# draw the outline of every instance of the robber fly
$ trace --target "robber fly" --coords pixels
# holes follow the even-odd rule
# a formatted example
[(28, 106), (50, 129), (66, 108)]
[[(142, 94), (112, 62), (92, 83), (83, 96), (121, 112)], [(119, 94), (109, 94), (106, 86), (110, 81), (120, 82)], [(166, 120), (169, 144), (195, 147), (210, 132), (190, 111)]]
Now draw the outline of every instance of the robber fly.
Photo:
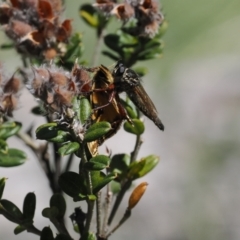
[(118, 62), (113, 70), (112, 75), (114, 79), (114, 87), (113, 87), (117, 93), (126, 92), (128, 96), (134, 104), (138, 107), (141, 112), (154, 122), (157, 127), (161, 130), (164, 130), (164, 126), (158, 116), (158, 114), (155, 106), (150, 98), (142, 86), (140, 77), (132, 69), (126, 68), (122, 62), (118, 60)]
[(106, 121), (110, 123), (112, 128), (109, 132), (105, 134), (102, 138), (98, 139), (98, 144), (100, 145), (107, 139), (114, 135), (119, 129), (123, 121), (126, 120), (132, 123), (132, 122), (125, 109), (120, 103), (120, 99), (118, 94), (111, 90), (111, 87), (114, 81), (111, 71), (107, 68), (102, 65), (96, 68), (95, 73), (93, 80), (92, 87), (92, 93), (90, 96), (90, 101), (93, 109), (92, 120), (93, 122), (97, 122)]

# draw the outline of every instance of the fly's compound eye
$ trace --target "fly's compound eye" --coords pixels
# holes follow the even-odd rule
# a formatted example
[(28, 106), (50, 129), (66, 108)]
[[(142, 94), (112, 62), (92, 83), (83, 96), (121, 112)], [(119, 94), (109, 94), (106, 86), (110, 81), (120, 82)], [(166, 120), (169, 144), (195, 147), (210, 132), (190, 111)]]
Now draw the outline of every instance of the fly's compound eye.
[(126, 67), (122, 64), (124, 63), (120, 63), (116, 66), (115, 75), (115, 76), (120, 77), (124, 74)]

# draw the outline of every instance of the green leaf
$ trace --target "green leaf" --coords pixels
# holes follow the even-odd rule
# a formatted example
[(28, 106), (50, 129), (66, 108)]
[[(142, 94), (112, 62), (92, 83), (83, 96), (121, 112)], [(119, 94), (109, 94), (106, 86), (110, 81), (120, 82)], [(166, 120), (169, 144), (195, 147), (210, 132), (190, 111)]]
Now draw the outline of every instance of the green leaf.
[(76, 151), (80, 148), (80, 144), (77, 142), (70, 142), (63, 145), (63, 146), (58, 149), (58, 153), (63, 156), (66, 155), (68, 155), (75, 152)]
[(85, 4), (81, 6), (79, 13), (83, 20), (90, 26), (96, 28), (99, 26), (98, 15), (96, 9), (90, 4)]
[(4, 154), (0, 152), (0, 166), (5, 167), (12, 167), (20, 165), (24, 163), (25, 163), (27, 157), (25, 153), (23, 151), (16, 149), (10, 148), (7, 154)]
[(62, 174), (61, 175), (59, 178), (59, 184), (62, 190), (68, 195), (72, 197), (76, 197), (80, 194), (85, 194), (87, 193), (86, 188), (84, 184), (84, 180), (82, 179), (80, 175), (74, 172), (66, 172)]
[(96, 235), (95, 234), (90, 232), (89, 234), (88, 232), (88, 236), (87, 240), (96, 240)]
[(111, 171), (113, 172), (120, 173), (120, 175), (123, 171), (124, 172), (128, 170), (128, 167), (130, 163), (130, 156), (126, 154), (117, 154), (113, 156), (111, 160), (110, 167)]
[(6, 141), (2, 139), (0, 139), (0, 153), (5, 154), (7, 154), (8, 150), (8, 145)]
[(159, 161), (159, 157), (154, 155), (150, 155), (146, 157), (141, 159), (140, 161), (132, 163), (132, 164), (129, 169), (128, 176), (130, 178), (133, 180), (138, 178), (142, 177), (151, 171), (157, 165)]
[(81, 57), (84, 50), (83, 44), (82, 41), (82, 34), (78, 33), (75, 33), (70, 39), (68, 44), (67, 45), (67, 50), (65, 54), (61, 59), (61, 62), (59, 62), (59, 65), (63, 65), (62, 64), (69, 70), (71, 70), (74, 63), (75, 63), (76, 59), (76, 57), (80, 58)]
[(33, 107), (31, 111), (31, 113), (33, 113), (35, 115), (39, 116), (43, 116), (44, 114), (44, 109), (42, 107), (38, 106), (34, 107)]
[(129, 122), (125, 122), (124, 124), (124, 128), (125, 130), (126, 131), (133, 134), (137, 135), (141, 135), (144, 131), (145, 129), (144, 124), (141, 120), (137, 119), (132, 119), (133, 124), (132, 126)]
[(123, 105), (127, 112), (130, 118), (133, 119), (138, 118), (138, 113), (134, 104), (127, 98), (127, 99), (125, 102), (122, 98), (121, 100), (121, 104)]
[(98, 139), (103, 136), (110, 130), (111, 130), (111, 124), (107, 122), (103, 121), (103, 122), (94, 123), (93, 125), (89, 127), (89, 128), (85, 134), (84, 140), (87, 142), (90, 142)]
[(92, 194), (93, 195), (87, 195), (88, 200), (94, 201), (98, 198), (96, 196)]
[(152, 59), (159, 58), (162, 56), (162, 52), (163, 52), (162, 46), (158, 47), (160, 48), (155, 48), (152, 50), (148, 50), (141, 52), (138, 56), (138, 60), (148, 60)]
[(84, 97), (80, 99), (80, 117), (81, 123), (85, 123), (89, 118), (92, 110), (91, 107), (91, 106), (87, 98)]
[(24, 200), (23, 207), (23, 214), (25, 219), (27, 219), (31, 220), (35, 217), (34, 216), (36, 205), (36, 198), (35, 194), (30, 192), (30, 193), (27, 194)]
[(50, 207), (56, 207), (58, 210), (58, 217), (63, 218), (66, 210), (66, 203), (64, 198), (61, 194), (57, 193), (56, 193), (51, 197), (50, 202)]
[(138, 178), (142, 177), (148, 173), (156, 167), (156, 166), (159, 162), (159, 157), (155, 155), (150, 155), (140, 160), (140, 162), (144, 162), (144, 166), (138, 174)]
[(80, 118), (80, 99), (79, 98), (75, 96), (74, 98), (73, 96), (72, 103), (72, 108), (75, 113), (76, 111), (76, 115), (79, 120)]
[(168, 28), (168, 23), (166, 20), (162, 22), (164, 23), (161, 24), (158, 34), (154, 37), (157, 38), (161, 38), (166, 32)]
[(16, 235), (26, 230), (26, 227), (21, 225), (18, 225), (14, 230), (14, 234)]
[(5, 186), (5, 183), (7, 179), (8, 178), (1, 178), (0, 181), (0, 200), (2, 197)]
[(0, 49), (6, 50), (9, 49), (14, 48), (14, 44), (12, 43), (5, 43), (0, 45)]
[(90, 159), (88, 163), (87, 161), (84, 165), (84, 168), (87, 170), (91, 171), (98, 170), (102, 170), (109, 166), (110, 159), (108, 159), (110, 158), (104, 155), (98, 155), (95, 157)]
[(49, 142), (61, 143), (66, 142), (72, 139), (69, 133), (59, 129), (59, 128), (56, 123), (46, 123), (48, 124), (44, 124), (37, 128), (36, 133), (36, 135), (37, 139), (51, 141)]
[(108, 57), (115, 61), (118, 61), (120, 57), (115, 55), (112, 53), (108, 51), (102, 51), (102, 53), (103, 55)]
[(110, 174), (106, 176), (103, 172), (99, 171), (92, 171), (91, 174), (92, 181), (93, 191), (94, 194), (98, 193), (103, 187), (116, 178), (116, 175), (114, 174)]
[(145, 76), (148, 72), (148, 69), (145, 67), (136, 67), (138, 68), (134, 68), (134, 71), (141, 77)]
[(119, 36), (116, 34), (109, 34), (104, 37), (104, 42), (106, 45), (107, 46), (114, 51), (118, 52), (122, 52), (122, 47), (120, 43), (120, 36)]
[(4, 122), (0, 127), (0, 138), (2, 139), (6, 139), (12, 136), (17, 134), (21, 128), (22, 126), (22, 124), (18, 122)]
[(40, 240), (54, 240), (53, 234), (51, 229), (49, 228), (51, 227), (44, 227), (42, 231), (41, 230), (41, 235)]
[(113, 194), (116, 194), (120, 192), (121, 188), (121, 184), (119, 182), (113, 181), (111, 183), (111, 190)]
[(82, 235), (81, 240), (96, 240), (96, 235), (94, 233), (88, 232), (89, 233), (84, 233), (86, 234)]
[(57, 218), (59, 214), (58, 208), (54, 206), (49, 208), (44, 208), (42, 211), (42, 216), (47, 218), (52, 219)]
[(8, 220), (13, 222), (18, 223), (18, 221), (23, 219), (23, 215), (19, 208), (16, 205), (9, 201), (5, 199), (2, 199), (1, 198), (0, 203), (4, 208), (11, 216), (12, 217), (6, 216), (5, 216)]
[(60, 233), (60, 235), (59, 233), (55, 239), (56, 240), (74, 240), (72, 238), (64, 234)]
[(144, 168), (145, 162), (140, 161), (138, 162), (133, 162), (129, 168), (129, 171), (127, 175), (128, 175), (128, 178), (133, 180), (139, 177), (139, 175), (140, 171)]

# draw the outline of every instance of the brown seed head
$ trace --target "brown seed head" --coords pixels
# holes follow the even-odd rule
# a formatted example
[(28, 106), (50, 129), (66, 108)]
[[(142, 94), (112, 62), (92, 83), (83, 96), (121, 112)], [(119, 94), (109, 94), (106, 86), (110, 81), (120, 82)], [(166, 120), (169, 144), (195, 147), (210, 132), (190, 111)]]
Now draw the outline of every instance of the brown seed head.
[(132, 210), (131, 209), (135, 207), (137, 203), (138, 203), (145, 192), (148, 185), (148, 183), (147, 182), (143, 182), (137, 186), (133, 191), (129, 199), (128, 208), (128, 209)]

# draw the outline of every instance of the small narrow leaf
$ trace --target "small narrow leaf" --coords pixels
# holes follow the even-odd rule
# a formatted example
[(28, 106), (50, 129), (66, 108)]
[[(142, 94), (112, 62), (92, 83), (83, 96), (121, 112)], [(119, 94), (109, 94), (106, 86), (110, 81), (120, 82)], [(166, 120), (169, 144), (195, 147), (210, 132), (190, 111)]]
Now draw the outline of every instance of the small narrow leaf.
[(148, 173), (156, 167), (156, 166), (159, 162), (159, 157), (155, 155), (150, 155), (140, 160), (140, 162), (144, 162), (144, 166), (138, 174), (140, 175), (137, 177), (142, 177)]
[(23, 207), (23, 214), (25, 219), (27, 219), (31, 220), (35, 217), (34, 216), (36, 205), (36, 197), (34, 193), (28, 193), (25, 198), (24, 200)]
[(10, 137), (17, 134), (21, 128), (22, 126), (22, 124), (18, 122), (7, 122), (3, 123), (0, 127), (0, 137), (1, 139), (5, 139), (5, 140)]
[(68, 195), (72, 197), (77, 197), (80, 193), (85, 194), (87, 193), (84, 183), (84, 181), (80, 176), (80, 175), (74, 172), (66, 172), (62, 174), (59, 179), (59, 184), (62, 190)]
[(64, 234), (60, 233), (60, 235), (59, 233), (55, 239), (56, 240), (74, 240), (72, 238)]
[(130, 162), (130, 156), (126, 154), (117, 154), (113, 156), (111, 160), (110, 167), (111, 171), (114, 171), (118, 173), (121, 173), (127, 170), (129, 166)]
[(86, 142), (90, 142), (98, 139), (103, 136), (110, 130), (111, 130), (111, 124), (103, 121), (104, 122), (99, 122), (94, 124), (91, 126), (90, 126), (85, 135), (84, 139)]
[(104, 155), (98, 155), (95, 157), (90, 159), (88, 163), (87, 161), (84, 165), (84, 168), (91, 171), (96, 170), (102, 170), (109, 166), (110, 159), (108, 159), (110, 158)]
[(70, 142), (63, 145), (63, 146), (58, 149), (58, 153), (63, 156), (65, 155), (69, 155), (69, 154), (73, 153), (78, 150), (80, 146), (78, 142)]
[(80, 117), (81, 123), (85, 123), (88, 120), (91, 113), (91, 106), (87, 98), (81, 98), (80, 101)]
[(16, 235), (26, 230), (26, 227), (19, 225), (14, 229), (14, 234)]
[(8, 145), (6, 141), (2, 139), (0, 139), (0, 153), (5, 154), (7, 154), (8, 150)]
[(110, 174), (106, 176), (103, 172), (99, 171), (92, 171), (91, 174), (92, 179), (93, 193), (95, 194), (99, 192), (103, 187), (116, 178), (116, 175), (114, 174)]
[(41, 233), (41, 235), (40, 240), (54, 240), (53, 234), (51, 229), (49, 228), (51, 227), (44, 227)]
[(20, 150), (11, 148), (11, 149), (8, 150), (7, 154), (4, 154), (0, 152), (0, 166), (5, 167), (12, 167), (20, 165), (24, 163), (25, 163), (27, 157), (25, 152), (24, 152)]
[(128, 175), (128, 178), (133, 180), (137, 178), (138, 178), (140, 172), (144, 167), (145, 163), (144, 161), (141, 161), (137, 162), (133, 162), (129, 168), (129, 171), (127, 175)]
[(13, 222), (18, 223), (19, 220), (22, 220), (23, 216), (22, 212), (20, 210), (16, 205), (9, 201), (5, 199), (1, 199), (3, 200), (0, 200), (0, 203), (4, 208), (11, 216), (12, 217), (6, 216), (5, 216), (8, 220)]
[(130, 166), (128, 174), (128, 177), (132, 179), (133, 180), (142, 177), (148, 173), (154, 168), (155, 168), (159, 161), (159, 157), (154, 155), (150, 155), (146, 157), (141, 159), (140, 161), (136, 162), (135, 162)]
[(57, 218), (59, 214), (59, 212), (57, 208), (57, 207), (54, 206), (49, 208), (44, 208), (42, 211), (42, 216), (47, 218), (52, 219)]
[(79, 13), (83, 20), (90, 26), (95, 28), (99, 25), (97, 13), (96, 9), (90, 4), (85, 4), (81, 6), (80, 11)]
[(63, 218), (66, 210), (66, 204), (65, 200), (61, 194), (57, 193), (56, 193), (51, 197), (50, 202), (50, 207), (56, 207), (58, 210), (58, 217)]
[(5, 186), (5, 183), (7, 179), (8, 178), (1, 178), (0, 181), (0, 200), (2, 197)]
[(145, 128), (144, 124), (141, 120), (137, 119), (132, 119), (133, 125), (128, 122), (126, 122), (124, 123), (124, 127), (125, 131), (126, 131), (133, 134), (137, 135), (141, 135), (144, 132)]

